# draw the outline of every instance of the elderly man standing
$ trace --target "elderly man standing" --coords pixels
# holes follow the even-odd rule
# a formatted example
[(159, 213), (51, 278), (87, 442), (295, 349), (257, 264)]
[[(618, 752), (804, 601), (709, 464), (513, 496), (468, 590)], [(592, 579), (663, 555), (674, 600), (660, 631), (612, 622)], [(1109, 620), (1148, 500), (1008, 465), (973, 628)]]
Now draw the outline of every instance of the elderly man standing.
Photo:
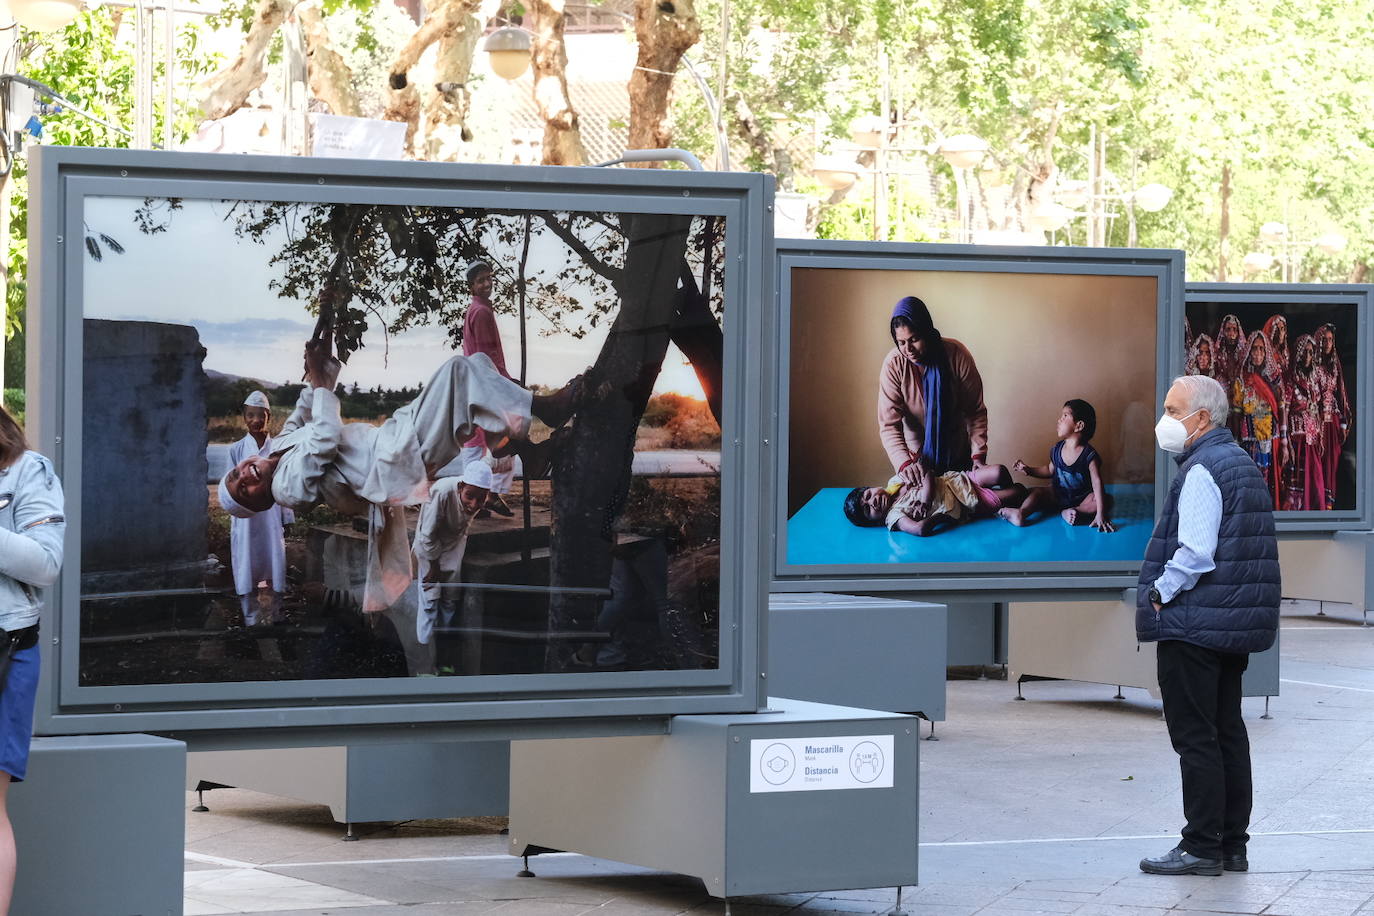
[(1180, 468), (1148, 546), (1139, 579), (1136, 625), (1140, 642), (1156, 641), (1158, 677), (1169, 735), (1180, 760), (1186, 823), (1179, 846), (1162, 856), (1141, 860), (1140, 869), (1151, 874), (1221, 875), (1223, 870), (1245, 871), (1252, 787), (1248, 737), (1241, 713), (1241, 681), (1251, 653), (1268, 649), (1275, 641), (1279, 615), (1280, 576), (1271, 497), (1258, 468), (1224, 425), (1230, 408), (1226, 390), (1215, 380), (1202, 375), (1177, 378), (1169, 390), (1155, 435), (1161, 448), (1175, 454)]

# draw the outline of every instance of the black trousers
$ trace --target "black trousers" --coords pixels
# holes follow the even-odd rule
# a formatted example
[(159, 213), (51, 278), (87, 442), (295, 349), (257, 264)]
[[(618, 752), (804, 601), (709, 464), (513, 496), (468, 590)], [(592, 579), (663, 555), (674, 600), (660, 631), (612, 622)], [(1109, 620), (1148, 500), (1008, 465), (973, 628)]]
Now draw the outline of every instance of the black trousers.
[(1212, 858), (1245, 853), (1252, 802), (1252, 779), (1248, 737), (1241, 713), (1241, 680), (1249, 660), (1248, 654), (1225, 653), (1172, 639), (1157, 643), (1157, 671), (1169, 736), (1180, 759), (1185, 819), (1180, 847), (1196, 857)]

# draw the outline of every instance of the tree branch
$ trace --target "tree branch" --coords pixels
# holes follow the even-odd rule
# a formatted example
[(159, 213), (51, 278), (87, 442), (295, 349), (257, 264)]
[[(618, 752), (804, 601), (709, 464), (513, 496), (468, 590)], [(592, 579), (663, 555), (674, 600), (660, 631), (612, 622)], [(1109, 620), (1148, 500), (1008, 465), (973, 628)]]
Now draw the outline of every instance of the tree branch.
[(547, 213), (538, 213), (542, 222), (581, 257), (590, 269), (608, 280), (619, 290), (623, 277), (623, 271), (606, 264), (602, 261), (578, 238), (565, 226), (560, 223)]

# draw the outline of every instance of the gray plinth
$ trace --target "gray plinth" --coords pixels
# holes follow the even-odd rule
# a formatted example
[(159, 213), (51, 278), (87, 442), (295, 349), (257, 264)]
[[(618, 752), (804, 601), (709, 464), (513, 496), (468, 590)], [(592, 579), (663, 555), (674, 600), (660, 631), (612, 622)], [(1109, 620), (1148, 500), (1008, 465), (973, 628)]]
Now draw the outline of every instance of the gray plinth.
[(1007, 605), (1003, 603), (983, 602), (951, 602), (948, 606), (948, 665), (953, 666), (993, 666), (1003, 664), (1007, 661)]
[(1369, 610), (1374, 607), (1374, 532), (1338, 532), (1334, 534), (1290, 535), (1279, 538), (1279, 557), (1284, 598), (1326, 601), (1350, 604), (1368, 622)]
[[(1009, 680), (1016, 682), (1023, 676), (1048, 677), (1146, 689), (1156, 700), (1160, 697), (1156, 671), (1155, 644), (1136, 642), (1134, 590), (1128, 590), (1125, 600), (1107, 601), (1015, 602), (1010, 605), (1011, 626)], [(1279, 642), (1264, 652), (1252, 654), (1242, 684), (1243, 696), (1279, 696)]]
[[(748, 715), (674, 716), (669, 734), (660, 736), (521, 741), (511, 742), (511, 852), (519, 856), (534, 847), (564, 850), (699, 877), (713, 896), (722, 897), (909, 885), (917, 881), (917, 719), (894, 714), (775, 698), (769, 701), (774, 711)], [(835, 749), (866, 779), (875, 774), (861, 738), (891, 741), (891, 786), (766, 792), (763, 761), (776, 742), (795, 741)], [(767, 778), (788, 786), (801, 785), (808, 764), (803, 753), (789, 768), (771, 769)]]
[(811, 593), (782, 593), (769, 596), (769, 648), (767, 674), (770, 694), (810, 701), (877, 710), (919, 714), (932, 721), (945, 720), (946, 612), (945, 605), (906, 600)]
[[(232, 786), (328, 806), (335, 821), (349, 823), (507, 814), (508, 806), (509, 770), (509, 741), (416, 742), (404, 744), (193, 752), (187, 756), (186, 787), (194, 790), (204, 783)], [(214, 804), (213, 793), (206, 799), (208, 807)]]
[(27, 779), (9, 790), (9, 809), (15, 832), (20, 864), (10, 913), (31, 916), (171, 916), (182, 912), (184, 861), (184, 810), (182, 785), (187, 761), (184, 743), (145, 735), (112, 735), (108, 736), (35, 738), (33, 742)]

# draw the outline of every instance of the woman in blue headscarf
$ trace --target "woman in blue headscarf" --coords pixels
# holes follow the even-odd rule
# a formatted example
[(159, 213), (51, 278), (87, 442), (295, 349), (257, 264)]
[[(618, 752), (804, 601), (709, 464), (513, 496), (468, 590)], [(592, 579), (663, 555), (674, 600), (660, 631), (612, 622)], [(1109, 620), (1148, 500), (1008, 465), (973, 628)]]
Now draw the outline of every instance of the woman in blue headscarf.
[(878, 403), (879, 430), (882, 443), (897, 474), (911, 474), (916, 461), (922, 460), (938, 473), (982, 467), (987, 458), (987, 414), (981, 377), (968, 348), (957, 340), (941, 337), (923, 300), (910, 295), (896, 303), (889, 325), (894, 346), (882, 365)]

